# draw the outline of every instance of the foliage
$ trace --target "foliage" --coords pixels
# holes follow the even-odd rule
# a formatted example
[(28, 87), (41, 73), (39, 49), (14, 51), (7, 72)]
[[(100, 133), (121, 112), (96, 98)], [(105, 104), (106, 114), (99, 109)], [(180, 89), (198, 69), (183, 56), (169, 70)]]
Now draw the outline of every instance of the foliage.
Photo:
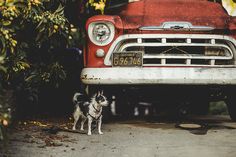
[(232, 16), (236, 16), (236, 0), (222, 0), (222, 4), (228, 13), (228, 14)]
[(213, 115), (228, 115), (227, 105), (226, 105), (224, 101), (220, 101), (218, 102), (211, 102), (210, 104), (209, 113)]
[[(49, 67), (45, 64), (38, 67), (39, 62), (43, 62), (42, 60), (38, 60), (34, 55), (39, 55), (39, 57), (54, 57), (49, 54), (54, 50), (58, 48), (64, 48), (71, 42), (68, 40), (72, 39), (72, 27), (64, 16), (64, 10), (62, 6), (60, 6), (54, 11), (45, 10), (44, 3), (46, 1), (32, 0), (23, 1), (19, 0), (11, 0), (0, 3), (1, 12), (0, 29), (1, 36), (0, 38), (1, 44), (1, 55), (6, 57), (4, 65), (7, 69), (7, 73), (9, 74), (6, 79), (9, 80), (13, 79), (15, 75), (24, 75), (26, 79), (32, 76), (29, 74), (36, 73), (41, 73), (41, 81), (48, 82), (44, 77), (44, 73), (46, 69), (54, 68), (54, 66)], [(51, 58), (51, 62), (55, 64), (55, 59)], [(46, 53), (38, 51), (48, 51), (49, 55)], [(60, 79), (64, 79), (64, 77), (57, 77)], [(63, 68), (58, 68), (58, 70), (63, 70)], [(36, 54), (38, 53), (42, 53), (44, 55)], [(48, 47), (45, 49), (44, 47)], [(49, 56), (42, 56), (47, 55)]]
[(97, 2), (94, 0), (88, 0), (87, 5), (87, 6), (91, 6), (92, 7), (96, 10), (100, 11), (102, 15), (103, 14), (104, 14), (105, 7), (106, 1), (107, 0), (100, 0)]
[[(17, 104), (30, 104), (32, 103), (21, 102), (21, 99), (27, 99), (33, 102), (38, 101), (39, 91), (44, 87), (46, 89), (59, 88), (66, 79), (70, 72), (68, 67), (65, 67), (65, 61), (64, 57), (61, 53), (70, 47), (78, 47), (79, 43), (80, 34), (77, 32), (80, 30), (70, 23), (76, 23), (76, 26), (83, 27), (78, 21), (76, 14), (79, 12), (84, 16), (80, 19), (84, 25), (85, 19), (90, 16), (85, 14), (93, 12), (104, 14), (106, 0), (0, 0), (0, 141), (3, 136), (2, 132), (3, 126), (8, 126), (11, 120), (11, 104), (14, 102), (7, 101), (12, 99), (12, 97), (16, 98)], [(81, 3), (84, 9), (78, 11), (76, 7), (78, 3)], [(70, 9), (74, 7), (74, 11)]]
[(47, 85), (58, 88), (62, 82), (66, 79), (67, 74), (64, 67), (61, 62), (63, 56), (60, 55), (61, 51), (65, 50), (66, 48), (74, 46), (73, 44), (77, 44), (74, 37), (78, 37), (78, 31), (67, 19), (64, 14), (64, 8), (59, 2), (56, 7), (48, 0), (0, 0), (0, 93), (0, 126), (6, 124), (8, 125), (10, 118), (9, 103), (6, 103), (4, 95), (10, 90), (21, 93), (24, 91), (37, 95), (37, 89), (41, 86)]

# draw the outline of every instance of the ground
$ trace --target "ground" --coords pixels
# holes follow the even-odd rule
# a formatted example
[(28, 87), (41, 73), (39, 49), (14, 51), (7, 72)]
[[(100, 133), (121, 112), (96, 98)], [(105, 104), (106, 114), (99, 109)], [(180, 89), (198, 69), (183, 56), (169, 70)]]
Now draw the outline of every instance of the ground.
[[(184, 120), (174, 120), (167, 121), (166, 118), (155, 117), (151, 118), (142, 118), (126, 120), (117, 119), (103, 125), (103, 135), (98, 135), (96, 128), (91, 137), (84, 134), (61, 131), (59, 131), (50, 127), (55, 126), (65, 129), (70, 129), (73, 121), (67, 118), (54, 120), (50, 119), (44, 120), (30, 120), (20, 122), (11, 129), (12, 135), (4, 148), (1, 144), (1, 152), (0, 156), (25, 157), (75, 157), (79, 156), (86, 157), (141, 157), (145, 156), (146, 157), (199, 157), (236, 157), (236, 123), (231, 122), (228, 116), (213, 116), (201, 117), (189, 117)], [(201, 128), (197, 129), (181, 128), (177, 126), (184, 123), (189, 123), (200, 124)]]

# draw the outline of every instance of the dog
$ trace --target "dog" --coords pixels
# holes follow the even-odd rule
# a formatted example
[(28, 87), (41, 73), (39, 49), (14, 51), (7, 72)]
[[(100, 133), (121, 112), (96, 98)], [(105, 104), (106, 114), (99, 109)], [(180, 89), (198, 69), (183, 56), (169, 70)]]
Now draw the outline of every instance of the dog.
[(98, 91), (96, 94), (89, 99), (86, 95), (79, 93), (75, 93), (73, 97), (73, 102), (75, 105), (75, 110), (73, 114), (74, 120), (73, 130), (76, 130), (76, 125), (79, 119), (81, 118), (81, 123), (80, 130), (84, 130), (84, 124), (88, 119), (88, 135), (91, 135), (91, 126), (93, 121), (97, 121), (98, 132), (100, 135), (104, 133), (101, 131), (102, 119), (102, 109), (104, 106), (108, 106), (108, 102), (106, 97), (104, 96), (103, 91)]

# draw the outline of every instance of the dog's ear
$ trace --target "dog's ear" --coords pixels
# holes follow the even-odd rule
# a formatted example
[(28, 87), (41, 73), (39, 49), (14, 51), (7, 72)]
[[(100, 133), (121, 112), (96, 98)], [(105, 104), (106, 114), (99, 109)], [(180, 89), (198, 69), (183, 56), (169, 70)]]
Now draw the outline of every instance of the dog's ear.
[(96, 96), (102, 95), (101, 94), (99, 90), (96, 94)]

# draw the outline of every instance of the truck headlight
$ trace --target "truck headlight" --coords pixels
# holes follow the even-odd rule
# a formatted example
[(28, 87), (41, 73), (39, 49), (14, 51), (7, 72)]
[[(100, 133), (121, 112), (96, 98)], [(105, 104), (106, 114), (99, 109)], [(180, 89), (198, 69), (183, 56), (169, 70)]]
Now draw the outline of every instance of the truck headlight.
[(115, 28), (113, 24), (109, 22), (94, 22), (90, 24), (89, 23), (88, 31), (88, 35), (90, 39), (95, 45), (102, 46), (108, 45), (114, 38), (115, 34)]

